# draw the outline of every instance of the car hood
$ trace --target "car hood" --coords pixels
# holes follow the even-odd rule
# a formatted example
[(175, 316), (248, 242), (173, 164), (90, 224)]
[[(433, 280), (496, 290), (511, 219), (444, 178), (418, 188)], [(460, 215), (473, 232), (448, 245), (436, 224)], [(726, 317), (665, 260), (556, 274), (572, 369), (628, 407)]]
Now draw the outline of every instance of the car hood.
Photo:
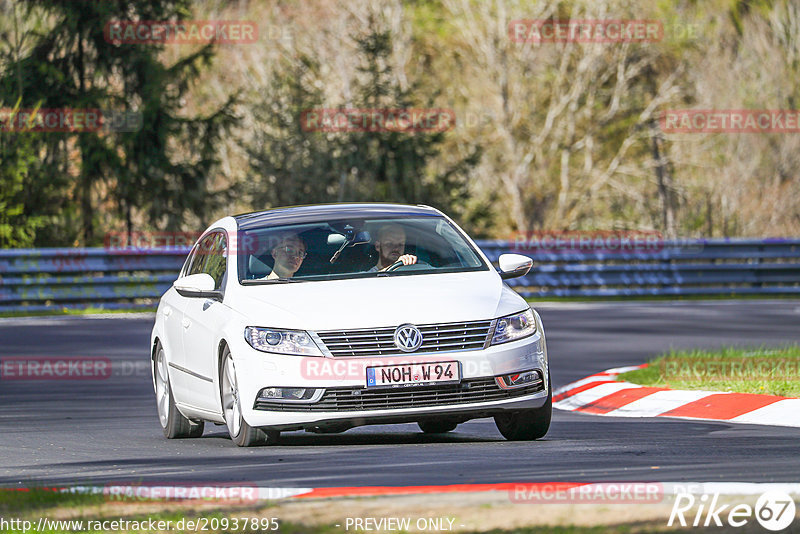
[(489, 271), (477, 272), (418, 275), (355, 279), (334, 281), (319, 281), (247, 286), (238, 286), (235, 295), (226, 296), (226, 303), (243, 316), (250, 325), (322, 331), (344, 329), (392, 327), (405, 323), (424, 324), (485, 320), (520, 311), (527, 306), (524, 300), (504, 284), (496, 273)]

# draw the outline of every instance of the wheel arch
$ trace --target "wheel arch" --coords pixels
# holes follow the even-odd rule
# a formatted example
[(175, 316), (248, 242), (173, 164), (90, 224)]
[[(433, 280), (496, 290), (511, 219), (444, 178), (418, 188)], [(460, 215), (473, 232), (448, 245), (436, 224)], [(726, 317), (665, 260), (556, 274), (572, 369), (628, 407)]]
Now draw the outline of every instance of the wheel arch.
[(160, 338), (157, 334), (156, 336), (154, 336), (151, 348), (151, 376), (152, 384), (155, 391), (156, 386), (155, 379), (155, 363), (157, 351), (160, 344), (163, 348)]
[(220, 401), (220, 405), (221, 407), (222, 384), (222, 372), (223, 358), (226, 348), (229, 348), (229, 345), (224, 337), (218, 342), (217, 353), (217, 389), (219, 394), (218, 397)]

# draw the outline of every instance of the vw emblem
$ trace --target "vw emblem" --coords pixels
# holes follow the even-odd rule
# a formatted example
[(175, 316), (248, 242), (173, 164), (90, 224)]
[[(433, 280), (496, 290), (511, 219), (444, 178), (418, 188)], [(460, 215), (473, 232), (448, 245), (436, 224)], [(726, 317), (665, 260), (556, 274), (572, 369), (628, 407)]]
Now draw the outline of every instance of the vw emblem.
[(418, 328), (410, 324), (400, 325), (395, 331), (394, 336), (394, 343), (401, 351), (408, 352), (416, 351), (421, 345), (423, 341), (422, 335)]

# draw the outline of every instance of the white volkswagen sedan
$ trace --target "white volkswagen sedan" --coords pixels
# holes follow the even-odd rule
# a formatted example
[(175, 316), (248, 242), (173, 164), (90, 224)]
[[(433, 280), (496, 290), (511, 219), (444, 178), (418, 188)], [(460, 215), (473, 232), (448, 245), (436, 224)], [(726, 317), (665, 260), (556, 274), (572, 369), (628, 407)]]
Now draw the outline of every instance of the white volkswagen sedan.
[(161, 425), (167, 438), (199, 437), (206, 421), (226, 425), (233, 441), (240, 447), (277, 442), (281, 431), (340, 432), (359, 425), (416, 422), (424, 433), (443, 433), (472, 418), (493, 417), (501, 434), (509, 440), (530, 440), (544, 437), (550, 425), (552, 395), (545, 338), (540, 316), (502, 280), (526, 274), (533, 264), (527, 256), (500, 255), (499, 273), (476, 245), (448, 216), (430, 207), (387, 204), (338, 204), (283, 208), (224, 218), (211, 225), (194, 245), (176, 281), (159, 302), (151, 342), (153, 381)]

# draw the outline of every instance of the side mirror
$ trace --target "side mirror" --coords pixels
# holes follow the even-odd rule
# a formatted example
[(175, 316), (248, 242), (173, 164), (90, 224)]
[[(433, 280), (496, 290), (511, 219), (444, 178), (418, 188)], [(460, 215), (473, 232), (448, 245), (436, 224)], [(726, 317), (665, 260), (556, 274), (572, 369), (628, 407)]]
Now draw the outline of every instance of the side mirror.
[(222, 292), (215, 289), (215, 281), (208, 273), (200, 273), (180, 278), (173, 283), (173, 286), (180, 295), (186, 297), (222, 299)]
[(531, 269), (533, 264), (533, 260), (527, 256), (516, 254), (502, 254), (499, 258), (500, 275), (503, 280), (514, 278), (526, 275)]

